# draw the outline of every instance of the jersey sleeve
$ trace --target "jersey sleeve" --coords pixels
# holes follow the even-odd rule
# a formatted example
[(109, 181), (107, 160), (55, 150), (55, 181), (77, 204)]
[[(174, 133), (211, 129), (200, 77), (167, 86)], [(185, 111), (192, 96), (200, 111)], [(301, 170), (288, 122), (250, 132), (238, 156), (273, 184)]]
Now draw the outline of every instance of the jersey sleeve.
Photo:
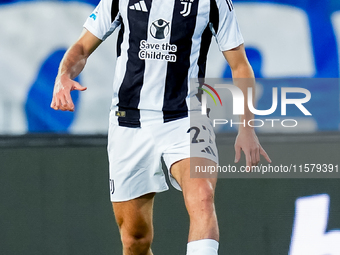
[(218, 13), (218, 18), (215, 23), (211, 27), (212, 32), (215, 37), (220, 50), (225, 51), (232, 49), (244, 43), (244, 40), (242, 35), (236, 18), (236, 14), (231, 0), (215, 0), (217, 5)]
[(88, 18), (84, 24), (84, 28), (86, 29), (98, 38), (103, 41), (121, 24), (120, 15), (118, 9), (118, 0), (101, 0), (97, 6)]

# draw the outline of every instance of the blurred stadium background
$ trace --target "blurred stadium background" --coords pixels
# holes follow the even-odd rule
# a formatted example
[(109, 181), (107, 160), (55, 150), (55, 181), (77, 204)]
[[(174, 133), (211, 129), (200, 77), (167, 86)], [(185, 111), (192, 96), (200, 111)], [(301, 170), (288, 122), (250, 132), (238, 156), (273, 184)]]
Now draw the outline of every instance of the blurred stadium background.
[[(49, 108), (55, 78), (59, 62), (66, 50), (80, 35), (83, 23), (98, 1), (22, 1), (0, 0), (0, 139), (0, 254), (11, 255), (63, 254), (67, 255), (88, 254), (121, 254), (118, 231), (114, 221), (108, 194), (106, 143), (109, 109), (111, 101), (111, 86), (115, 68), (115, 34), (108, 38), (90, 58), (84, 72), (76, 79), (89, 89), (83, 93), (72, 93), (77, 109), (74, 113), (55, 112)], [(307, 107), (313, 115), (308, 117), (299, 112), (290, 111), (287, 117), (299, 119), (300, 126), (288, 132), (284, 129), (258, 129), (260, 140), (275, 164), (340, 163), (340, 85), (338, 81), (340, 69), (340, 0), (294, 0), (251, 1), (233, 0), (246, 45), (247, 54), (258, 78), (273, 79), (305, 78), (324, 81), (330, 78), (331, 82), (319, 82), (307, 88), (313, 96)], [(220, 254), (252, 254), (329, 255), (340, 254), (340, 179), (301, 179), (219, 179), (216, 198), (221, 231), (221, 245)], [(155, 229), (154, 254), (185, 254), (188, 220), (180, 193), (173, 190), (157, 196), (155, 206)], [(209, 78), (230, 77), (230, 70), (214, 43), (209, 54), (207, 74)], [(218, 136), (223, 163), (233, 162), (233, 145), (235, 130), (227, 127)], [(266, 100), (271, 94), (271, 87), (258, 83), (257, 108), (269, 107)]]

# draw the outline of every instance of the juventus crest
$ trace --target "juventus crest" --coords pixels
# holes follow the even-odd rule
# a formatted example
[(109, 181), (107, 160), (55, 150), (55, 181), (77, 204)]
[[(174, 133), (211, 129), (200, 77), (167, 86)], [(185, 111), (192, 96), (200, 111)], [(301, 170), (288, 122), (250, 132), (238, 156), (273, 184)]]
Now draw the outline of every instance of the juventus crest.
[(191, 11), (191, 7), (194, 0), (181, 0), (181, 4), (184, 5), (184, 9), (179, 13), (182, 14), (183, 17), (185, 17), (189, 15)]

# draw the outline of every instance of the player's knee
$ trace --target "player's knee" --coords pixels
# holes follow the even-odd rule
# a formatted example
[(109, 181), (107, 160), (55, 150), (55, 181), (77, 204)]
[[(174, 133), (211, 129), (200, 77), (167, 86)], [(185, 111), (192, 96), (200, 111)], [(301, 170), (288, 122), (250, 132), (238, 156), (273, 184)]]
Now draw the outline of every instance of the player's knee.
[(121, 232), (121, 238), (123, 245), (124, 249), (131, 251), (138, 252), (138, 254), (147, 254), (151, 246), (152, 240), (152, 234), (148, 233), (142, 233), (134, 232), (136, 233)]
[(152, 227), (145, 221), (139, 218), (132, 221), (117, 220), (121, 235), (121, 239), (124, 249), (130, 250), (136, 253), (141, 254), (146, 254), (150, 248), (152, 242), (153, 236), (153, 231)]

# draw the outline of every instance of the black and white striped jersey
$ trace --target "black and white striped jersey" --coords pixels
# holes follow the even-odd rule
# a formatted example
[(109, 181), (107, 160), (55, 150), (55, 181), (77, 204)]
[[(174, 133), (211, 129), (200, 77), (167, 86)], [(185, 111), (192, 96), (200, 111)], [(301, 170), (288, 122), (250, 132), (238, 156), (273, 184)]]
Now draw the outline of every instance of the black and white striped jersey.
[(214, 34), (221, 52), (237, 47), (244, 42), (240, 32), (231, 0), (102, 0), (85, 22), (84, 27), (101, 40), (105, 40), (116, 28), (120, 26), (117, 44), (117, 61), (113, 89), (112, 109), (116, 112), (118, 125), (130, 127), (138, 127), (158, 122), (166, 122), (188, 116), (190, 95), (195, 95), (197, 93), (190, 93), (189, 83), (191, 78), (204, 77), (207, 54), (211, 39)]

